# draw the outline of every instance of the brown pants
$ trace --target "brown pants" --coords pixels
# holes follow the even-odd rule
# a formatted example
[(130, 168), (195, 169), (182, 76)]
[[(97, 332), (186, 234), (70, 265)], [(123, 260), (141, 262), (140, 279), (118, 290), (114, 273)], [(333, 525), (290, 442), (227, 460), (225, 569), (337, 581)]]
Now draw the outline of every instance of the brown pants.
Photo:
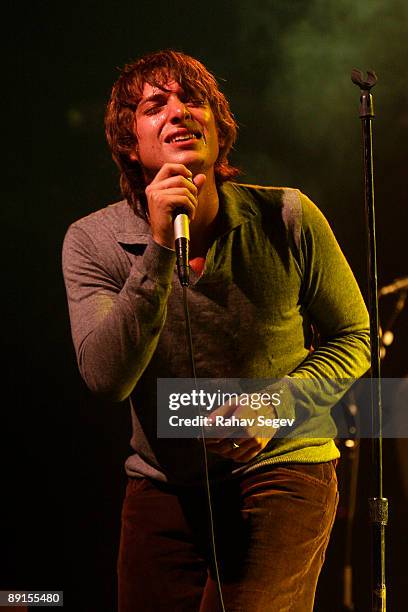
[[(316, 586), (335, 516), (338, 499), (335, 461), (320, 464), (291, 464), (271, 466), (266, 470), (235, 481), (212, 486), (216, 544), (223, 596), (226, 612), (312, 612)], [(216, 586), (208, 528), (208, 507), (205, 491), (200, 488), (179, 489), (142, 479), (131, 479), (128, 484), (122, 515), (122, 529), (118, 565), (119, 591), (119, 612), (217, 612), (221, 610)]]

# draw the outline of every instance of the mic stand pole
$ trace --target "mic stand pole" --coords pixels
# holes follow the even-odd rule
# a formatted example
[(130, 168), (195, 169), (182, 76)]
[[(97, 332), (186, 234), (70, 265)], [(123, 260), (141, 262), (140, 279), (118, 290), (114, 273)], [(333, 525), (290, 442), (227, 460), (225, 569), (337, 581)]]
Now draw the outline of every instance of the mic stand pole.
[(372, 120), (374, 116), (373, 101), (370, 91), (377, 81), (377, 77), (373, 71), (368, 71), (366, 81), (361, 71), (353, 69), (351, 78), (353, 83), (360, 87), (360, 110), (359, 114), (362, 121), (362, 126), (364, 169), (365, 207), (368, 234), (368, 255), (369, 303), (371, 350), (371, 381), (372, 467), (371, 496), (368, 501), (369, 505), (369, 519), (370, 523), (372, 568), (371, 577), (371, 612), (386, 612), (385, 553), (385, 529), (388, 519), (388, 500), (383, 497), (382, 442), (382, 412), (380, 366), (379, 320), (378, 309), (375, 222), (372, 142)]

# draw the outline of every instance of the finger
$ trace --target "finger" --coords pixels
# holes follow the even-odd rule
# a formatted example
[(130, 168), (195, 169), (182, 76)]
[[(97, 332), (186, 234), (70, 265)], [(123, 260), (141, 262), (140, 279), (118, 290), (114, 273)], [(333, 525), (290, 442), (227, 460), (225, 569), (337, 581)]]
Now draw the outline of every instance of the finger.
[(214, 418), (217, 416), (229, 416), (236, 411), (239, 406), (239, 402), (236, 398), (232, 398), (231, 400), (211, 412), (209, 418), (215, 423), (216, 419)]
[(159, 191), (174, 188), (183, 188), (188, 189), (196, 198), (198, 194), (198, 190), (195, 184), (189, 179), (185, 177), (180, 175), (170, 177), (166, 178), (159, 181), (155, 181), (149, 184), (146, 189), (147, 194), (151, 193), (155, 191)]
[(147, 194), (148, 205), (150, 214), (156, 213), (161, 211), (167, 214), (171, 215), (174, 210), (178, 208), (185, 208), (187, 214), (194, 217), (195, 209), (198, 203), (196, 197), (186, 188), (172, 188), (164, 190), (150, 190)]
[(198, 174), (194, 177), (193, 182), (196, 187), (198, 191), (198, 195), (201, 191), (203, 186), (206, 181), (206, 176), (203, 174)]
[(226, 459), (231, 460), (238, 463), (244, 463), (252, 459), (258, 455), (259, 451), (258, 449), (246, 449), (245, 453), (241, 451), (239, 453), (237, 449), (226, 450), (222, 451), (218, 451), (211, 449), (209, 449), (210, 452), (215, 454)]
[(165, 163), (160, 169), (156, 175), (152, 182), (159, 181), (163, 179), (178, 175), (180, 175), (186, 178), (192, 178), (193, 176), (192, 172), (185, 166), (183, 164)]
[(216, 439), (206, 440), (206, 445), (208, 449), (219, 454), (230, 456), (238, 456), (248, 451), (248, 450), (257, 448), (258, 444), (253, 438), (238, 439), (232, 438), (224, 438), (220, 439)]
[(194, 195), (189, 190), (182, 188), (176, 188), (167, 190), (166, 193), (161, 194), (161, 200), (166, 208), (171, 214), (174, 210), (182, 208), (190, 218), (194, 218), (195, 212), (198, 202)]
[(246, 463), (253, 459), (260, 453), (262, 449), (256, 448), (251, 448), (249, 449), (248, 449), (244, 452), (238, 453), (234, 455), (231, 457), (235, 462), (240, 463)]
[(230, 450), (226, 450), (223, 455), (237, 462), (246, 462), (256, 457), (263, 449), (265, 446), (255, 439), (251, 439), (248, 444), (248, 440), (244, 441), (242, 444), (237, 441), (231, 441)]

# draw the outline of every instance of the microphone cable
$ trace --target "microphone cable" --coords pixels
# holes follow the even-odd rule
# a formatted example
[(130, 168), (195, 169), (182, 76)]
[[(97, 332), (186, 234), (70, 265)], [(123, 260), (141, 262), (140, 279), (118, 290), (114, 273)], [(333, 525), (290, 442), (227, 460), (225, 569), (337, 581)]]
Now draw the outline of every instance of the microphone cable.
[[(207, 496), (209, 516), (210, 539), (211, 549), (214, 565), (217, 589), (222, 612), (226, 612), (223, 599), (221, 583), (219, 572), (214, 525), (214, 521), (209, 473), (207, 448), (205, 442), (205, 431), (201, 422), (201, 428), (202, 434), (201, 438), (204, 464), (205, 482)], [(192, 336), (188, 303), (187, 289), (188, 285), (182, 283), (183, 299), (183, 303), (185, 319), (187, 343), (191, 370), (197, 392), (197, 380), (194, 355)]]

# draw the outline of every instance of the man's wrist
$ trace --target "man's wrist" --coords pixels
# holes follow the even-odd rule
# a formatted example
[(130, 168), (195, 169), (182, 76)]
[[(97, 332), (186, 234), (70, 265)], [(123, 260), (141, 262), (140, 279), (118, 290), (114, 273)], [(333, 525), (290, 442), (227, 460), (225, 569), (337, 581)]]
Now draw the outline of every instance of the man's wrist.
[(170, 284), (172, 281), (176, 257), (175, 256), (175, 251), (159, 244), (152, 237), (150, 237), (143, 257), (143, 261), (146, 272), (150, 278), (161, 284)]

